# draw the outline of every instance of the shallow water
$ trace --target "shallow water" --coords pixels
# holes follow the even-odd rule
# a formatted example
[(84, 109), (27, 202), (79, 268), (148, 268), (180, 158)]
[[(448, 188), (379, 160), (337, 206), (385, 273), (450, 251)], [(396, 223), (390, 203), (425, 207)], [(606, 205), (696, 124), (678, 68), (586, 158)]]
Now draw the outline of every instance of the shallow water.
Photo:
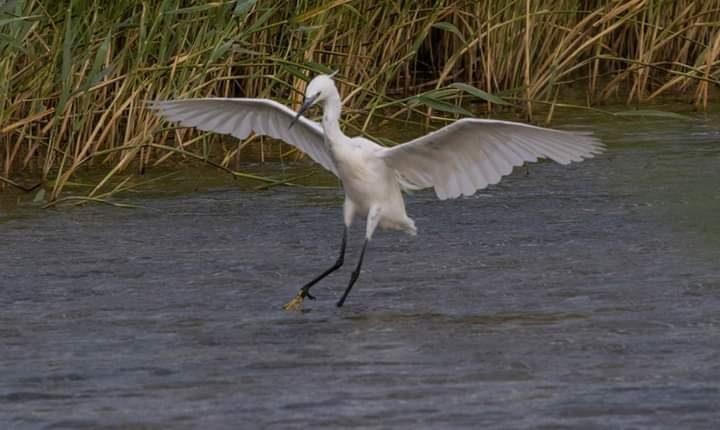
[(611, 145), (606, 156), (572, 166), (539, 163), (470, 198), (440, 202), (428, 191), (408, 196), (408, 210), (421, 232), (416, 239), (380, 230), (371, 244), (360, 280), (342, 310), (335, 307), (356, 258), (364, 229), (360, 224), (353, 231), (347, 267), (313, 288), (319, 300), (307, 302), (304, 313), (285, 313), (280, 308), (303, 283), (335, 261), (342, 226), (340, 189), (280, 189), (249, 193), (230, 186), (182, 195), (126, 198), (139, 210), (96, 206), (58, 211), (22, 209), (2, 216), (0, 258), (0, 428), (394, 428), (718, 428), (720, 408), (720, 133), (706, 121), (635, 120), (623, 123), (576, 117), (568, 122), (593, 122), (596, 132)]

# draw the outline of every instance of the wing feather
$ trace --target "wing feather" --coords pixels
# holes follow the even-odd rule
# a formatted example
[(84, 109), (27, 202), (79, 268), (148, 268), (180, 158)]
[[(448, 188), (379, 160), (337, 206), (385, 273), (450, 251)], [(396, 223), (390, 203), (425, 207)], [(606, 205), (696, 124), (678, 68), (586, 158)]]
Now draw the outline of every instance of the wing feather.
[(337, 169), (330, 153), (324, 142), (324, 134), (321, 125), (304, 117), (300, 117), (294, 126), (289, 128), (296, 113), (280, 103), (267, 99), (229, 98), (201, 98), (199, 99), (173, 100), (149, 102), (149, 107), (168, 120), (189, 127), (193, 127), (206, 131), (228, 134), (240, 139), (245, 139), (252, 133), (269, 136), (296, 147), (326, 169), (337, 175)]
[(603, 152), (605, 147), (598, 139), (586, 134), (565, 132), (513, 122), (481, 119), (463, 119), (436, 131), (396, 147), (383, 149), (380, 154), (390, 168), (395, 169), (404, 186), (411, 189), (433, 187), (439, 199), (453, 198), (463, 195), (470, 195), (481, 189), (498, 182), (515, 167), (527, 162), (535, 162), (542, 158), (548, 158), (561, 164), (580, 161)]

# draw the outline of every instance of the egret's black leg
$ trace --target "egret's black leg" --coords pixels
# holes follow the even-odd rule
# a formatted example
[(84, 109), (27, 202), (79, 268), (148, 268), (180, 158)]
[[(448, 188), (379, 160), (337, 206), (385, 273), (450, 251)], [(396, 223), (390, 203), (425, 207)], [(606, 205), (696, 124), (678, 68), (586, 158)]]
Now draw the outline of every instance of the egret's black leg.
[(367, 245), (368, 245), (369, 239), (366, 239), (364, 242), (359, 259), (358, 263), (355, 269), (352, 273), (349, 283), (344, 293), (340, 299), (337, 303), (337, 307), (342, 307), (346, 299), (354, 284), (357, 280), (359, 276), (363, 260)]
[(321, 274), (303, 286), (300, 290), (299, 294), (303, 296), (315, 300), (314, 296), (309, 294), (309, 289), (318, 282), (331, 273), (337, 270), (343, 265), (344, 261), (344, 257), (346, 248), (348, 228), (346, 226), (343, 231), (343, 235), (341, 245), (340, 253), (337, 260), (331, 267)]

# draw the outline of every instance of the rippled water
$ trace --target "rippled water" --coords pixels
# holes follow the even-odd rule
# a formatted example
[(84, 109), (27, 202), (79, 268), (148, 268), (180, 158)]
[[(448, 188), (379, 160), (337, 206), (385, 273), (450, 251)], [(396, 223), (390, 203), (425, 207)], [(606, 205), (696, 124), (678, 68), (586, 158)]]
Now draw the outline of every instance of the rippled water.
[(132, 210), (103, 207), (5, 213), (0, 224), (0, 428), (158, 428), (718, 428), (720, 408), (720, 133), (707, 121), (638, 120), (626, 125), (599, 121), (594, 129), (611, 145), (606, 156), (568, 167), (545, 163), (532, 166), (528, 177), (521, 171), (471, 198), (441, 202), (425, 191), (408, 197), (408, 209), (421, 233), (413, 239), (394, 232), (378, 232), (367, 253), (364, 272), (343, 309), (334, 308), (356, 259), (364, 227), (355, 227), (347, 267), (313, 288), (319, 300), (307, 303), (304, 313), (285, 313), (280, 308), (303, 283), (335, 261), (342, 226), (340, 189), (279, 189), (252, 193), (229, 187), (178, 196), (126, 199), (142, 208)]

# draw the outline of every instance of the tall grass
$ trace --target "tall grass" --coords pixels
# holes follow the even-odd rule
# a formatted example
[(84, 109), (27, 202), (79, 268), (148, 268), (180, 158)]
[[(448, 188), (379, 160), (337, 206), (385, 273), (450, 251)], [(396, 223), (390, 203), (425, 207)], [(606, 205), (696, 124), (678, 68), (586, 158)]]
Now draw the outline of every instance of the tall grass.
[(143, 1), (98, 1), (0, 0), (0, 167), (1, 187), (19, 174), (38, 176), (51, 185), (49, 199), (56, 200), (66, 183), (81, 169), (103, 166), (108, 175), (87, 194), (92, 199), (112, 188), (112, 177), (130, 168), (136, 171), (181, 160), (207, 160), (234, 173), (239, 159), (296, 156), (289, 148), (255, 138), (243, 143), (169, 127), (144, 108), (144, 100), (208, 96), (269, 97), (297, 105), (309, 75), (337, 70), (348, 113), (346, 126), (365, 133), (372, 121), (413, 112), (433, 118), (468, 114), (467, 103), (476, 100), (488, 109), (516, 109), (531, 117), (535, 106), (549, 105), (580, 93), (589, 105), (620, 97), (630, 103), (648, 103), (661, 96), (674, 95), (705, 110), (720, 81), (720, 0), (565, 0), (453, 1), (333, 0), (317, 1), (221, 0), (206, 2), (171, 0)]

